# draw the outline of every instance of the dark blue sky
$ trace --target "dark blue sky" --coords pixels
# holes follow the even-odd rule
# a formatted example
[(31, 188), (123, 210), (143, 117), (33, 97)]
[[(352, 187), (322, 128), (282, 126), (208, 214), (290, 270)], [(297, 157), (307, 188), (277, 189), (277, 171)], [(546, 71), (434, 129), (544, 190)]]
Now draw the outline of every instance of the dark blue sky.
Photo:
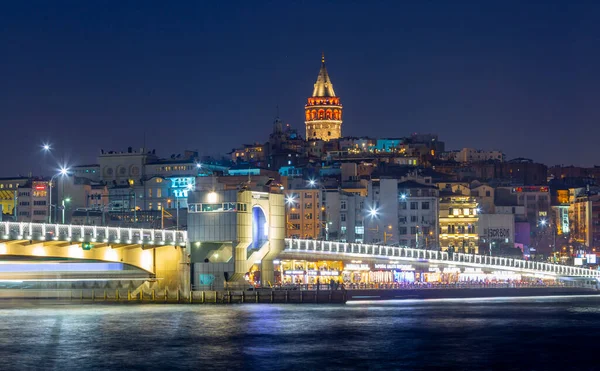
[(128, 146), (141, 147), (146, 133), (146, 145), (165, 156), (188, 149), (197, 149), (204, 154), (224, 153), (241, 143), (266, 140), (278, 105), (284, 121), (303, 131), (303, 106), (318, 73), (321, 51), (325, 51), (332, 82), (344, 105), (343, 135), (396, 137), (415, 132), (436, 132), (451, 150), (465, 146), (504, 150), (509, 157), (527, 157), (550, 164), (600, 165), (598, 138), (600, 134), (600, 6), (592, 3), (554, 2), (463, 2), (429, 1), (299, 2), (278, 1), (268, 2), (172, 2), (14, 1), (0, 4), (0, 125), (2, 129), (0, 151), (0, 177), (49, 168), (50, 161), (42, 162), (38, 146), (45, 140), (52, 142), (58, 156), (67, 156), (71, 163), (92, 163), (100, 149), (124, 150)]

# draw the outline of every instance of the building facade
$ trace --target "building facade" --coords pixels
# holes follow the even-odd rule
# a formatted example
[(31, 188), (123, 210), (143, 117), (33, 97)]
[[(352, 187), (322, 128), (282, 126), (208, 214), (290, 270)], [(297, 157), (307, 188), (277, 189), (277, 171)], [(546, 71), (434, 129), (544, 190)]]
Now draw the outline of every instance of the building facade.
[(479, 236), (478, 229), (478, 205), (476, 199), (472, 197), (456, 194), (440, 195), (439, 227), (440, 231), (440, 247), (442, 251), (448, 251), (472, 253), (478, 253)]

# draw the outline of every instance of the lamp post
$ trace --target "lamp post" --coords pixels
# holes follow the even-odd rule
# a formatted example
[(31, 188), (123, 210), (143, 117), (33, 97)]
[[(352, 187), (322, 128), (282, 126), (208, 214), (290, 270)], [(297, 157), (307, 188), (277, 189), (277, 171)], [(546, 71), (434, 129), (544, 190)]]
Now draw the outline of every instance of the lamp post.
[[(51, 219), (52, 211), (52, 188), (54, 179), (58, 176), (59, 176), (63, 177), (68, 175), (68, 168), (61, 168), (59, 172), (59, 173), (56, 174), (52, 176), (48, 185), (49, 192), (49, 196), (48, 217), (48, 221), (51, 225), (52, 221), (52, 217)], [(56, 221), (56, 214), (55, 216), (55, 223)], [(56, 208), (55, 206), (55, 210), (56, 212)], [(63, 213), (64, 215), (64, 210)]]
[(65, 198), (67, 199), (63, 199), (61, 203), (62, 209), (62, 224), (65, 224), (65, 210), (66, 206), (65, 203), (67, 203), (71, 201), (70, 198)]
[(309, 179), (308, 184), (310, 188), (318, 188), (322, 194), (320, 198), (320, 203), (321, 223), (319, 223), (321, 227), (324, 227), (325, 236), (325, 240), (329, 240), (329, 223), (327, 215), (327, 210), (324, 202), (325, 194), (325, 187), (318, 183), (316, 179)]
[(553, 260), (555, 259), (556, 247), (556, 231), (555, 226), (551, 219), (550, 221), (549, 221), (543, 218), (539, 220), (539, 224), (543, 229), (547, 226), (551, 229), (553, 240), (552, 250)]

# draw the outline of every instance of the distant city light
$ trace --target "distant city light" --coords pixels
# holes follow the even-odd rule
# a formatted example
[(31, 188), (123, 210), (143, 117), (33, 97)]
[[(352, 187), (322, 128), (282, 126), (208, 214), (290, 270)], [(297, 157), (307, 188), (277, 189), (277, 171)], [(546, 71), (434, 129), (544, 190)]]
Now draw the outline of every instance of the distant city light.
[(196, 167), (200, 169), (201, 167), (202, 169), (202, 164), (201, 163), (197, 163), (196, 166)]
[(309, 181), (309, 185), (310, 187), (314, 187), (316, 184), (316, 180), (314, 179), (310, 179)]
[(42, 146), (42, 149), (47, 152), (48, 151), (52, 150), (51, 149), (51, 148), (50, 144), (46, 143), (45, 142)]
[(401, 200), (405, 200), (406, 198), (406, 194), (401, 194), (400, 196)]
[(371, 208), (369, 211), (369, 216), (372, 217), (377, 217), (378, 213), (378, 210), (375, 208)]
[(68, 175), (69, 169), (64, 167), (60, 169), (60, 175), (64, 176)]

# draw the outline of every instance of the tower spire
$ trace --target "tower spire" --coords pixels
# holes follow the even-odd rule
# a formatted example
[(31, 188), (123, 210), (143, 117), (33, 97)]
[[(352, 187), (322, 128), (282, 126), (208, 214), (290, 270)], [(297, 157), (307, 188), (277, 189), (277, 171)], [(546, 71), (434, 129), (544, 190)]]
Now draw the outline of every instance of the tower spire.
[(325, 61), (324, 52), (322, 52), (320, 70), (314, 88), (312, 95), (308, 100), (305, 106), (305, 110), (306, 140), (316, 140), (318, 139), (327, 141), (341, 137), (342, 113), (342, 106), (339, 99), (336, 95), (325, 65)]

